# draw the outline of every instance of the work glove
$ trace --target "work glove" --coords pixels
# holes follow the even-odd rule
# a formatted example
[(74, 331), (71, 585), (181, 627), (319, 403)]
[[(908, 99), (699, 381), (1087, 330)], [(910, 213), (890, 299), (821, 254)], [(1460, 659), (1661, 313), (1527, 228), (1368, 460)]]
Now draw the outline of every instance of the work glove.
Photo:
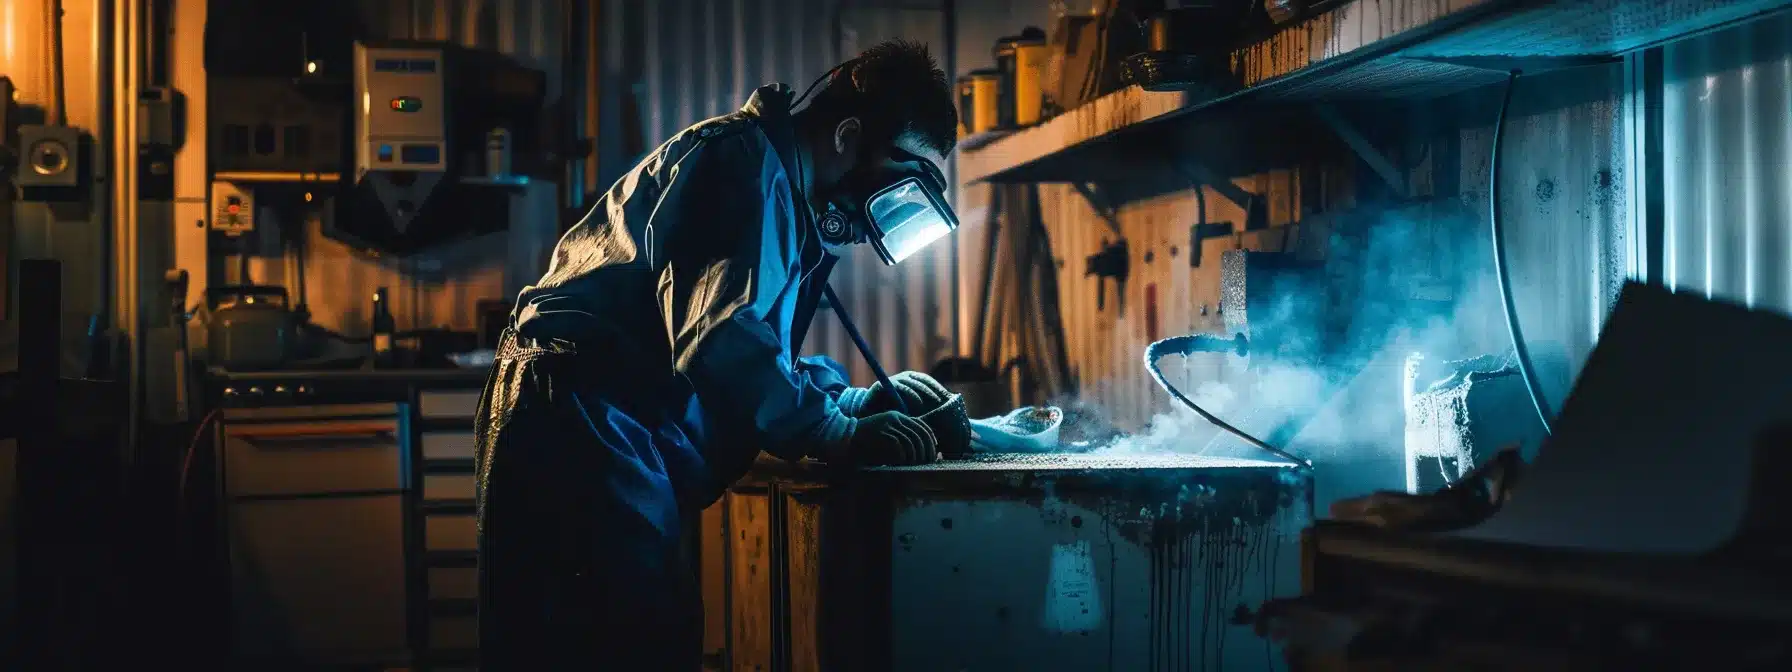
[[(934, 378), (922, 373), (911, 371), (903, 371), (890, 377), (890, 381), (902, 399), (907, 411), (917, 416), (923, 415), (939, 407), (948, 401), (952, 393)], [(880, 381), (867, 388), (850, 388), (842, 392), (837, 402), (843, 412), (852, 417), (861, 418), (896, 409), (891, 397), (885, 392)]]
[(858, 466), (904, 466), (930, 463), (938, 459), (938, 446), (932, 430), (920, 419), (892, 411), (887, 411), (859, 419), (851, 435), (843, 446), (844, 454), (833, 457), (830, 461)]

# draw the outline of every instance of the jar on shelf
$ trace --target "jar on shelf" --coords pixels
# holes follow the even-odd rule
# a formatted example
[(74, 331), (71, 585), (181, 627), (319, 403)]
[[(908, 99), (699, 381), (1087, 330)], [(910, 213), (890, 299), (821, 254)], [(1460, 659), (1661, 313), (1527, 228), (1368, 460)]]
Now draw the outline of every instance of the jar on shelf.
[(1018, 35), (1005, 37), (998, 41), (994, 50), (995, 63), (1000, 74), (1000, 82), (997, 127), (1002, 128), (1017, 128), (1030, 126), (1040, 122), (1044, 96), (1043, 84), (1049, 60), (1049, 51), (1044, 31), (1030, 26)]

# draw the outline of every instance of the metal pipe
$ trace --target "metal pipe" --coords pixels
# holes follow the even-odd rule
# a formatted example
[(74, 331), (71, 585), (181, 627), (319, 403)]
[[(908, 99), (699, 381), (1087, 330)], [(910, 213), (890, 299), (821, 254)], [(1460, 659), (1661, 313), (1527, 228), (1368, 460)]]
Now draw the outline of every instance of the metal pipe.
[(342, 174), (334, 172), (263, 171), (221, 171), (214, 174), (213, 179), (217, 181), (237, 183), (272, 183), (339, 182)]
[(1241, 352), (1248, 350), (1248, 343), (1241, 335), (1235, 341), (1209, 335), (1199, 335), (1173, 337), (1155, 342), (1146, 348), (1144, 362), (1147, 371), (1155, 382), (1175, 399), (1212, 424), (1251, 445), (1276, 456), (1310, 468), (1313, 462), (1282, 450), (1228, 423), (1206, 410), (1170, 383), (1160, 370), (1157, 363), (1160, 358), (1169, 354), (1190, 354), (1196, 352), (1223, 352), (1231, 350)]
[(1508, 76), (1502, 102), (1493, 130), (1489, 163), (1489, 227), (1497, 286), (1509, 335), (1520, 374), (1546, 436), (1553, 434), (1549, 406), (1546, 402), (1518, 320), (1505, 246), (1504, 221), (1500, 199), (1502, 139), (1516, 81), (1521, 73), (1514, 69)]
[(141, 0), (118, 0), (114, 10), (113, 60), (115, 88), (113, 112), (115, 142), (113, 148), (115, 216), (114, 237), (115, 285), (119, 299), (115, 315), (115, 324), (125, 338), (126, 382), (130, 391), (123, 447), (125, 464), (130, 464), (134, 455), (143, 401), (141, 291), (139, 259), (140, 251), (137, 156), (140, 135), (138, 108), (141, 73)]
[(68, 122), (65, 88), (65, 64), (62, 27), (62, 10), (60, 0), (48, 0), (46, 15), (46, 58), (51, 67), (48, 76), (49, 92), (45, 99), (47, 107), (47, 123), (66, 126)]

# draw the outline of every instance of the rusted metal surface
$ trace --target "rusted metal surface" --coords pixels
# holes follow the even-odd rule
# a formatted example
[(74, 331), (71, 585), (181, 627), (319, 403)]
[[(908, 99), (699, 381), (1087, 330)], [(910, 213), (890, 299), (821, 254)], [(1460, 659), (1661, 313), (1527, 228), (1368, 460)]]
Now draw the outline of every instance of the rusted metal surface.
[[(771, 584), (736, 584), (736, 605), (768, 602), (782, 607), (773, 659), (794, 670), (1083, 669), (1141, 670), (1264, 669), (1276, 654), (1248, 627), (1230, 623), (1236, 610), (1297, 589), (1297, 532), (1309, 521), (1311, 476), (1293, 465), (1265, 461), (1180, 455), (993, 455), (923, 466), (833, 473), (818, 465), (763, 464), (727, 498), (731, 503), (770, 489), (781, 501), (770, 524), (782, 532), (767, 552), (784, 576)], [(741, 600), (739, 589), (785, 587), (768, 598)], [(759, 559), (761, 551), (735, 533), (734, 549)], [(739, 572), (743, 559), (729, 562)]]

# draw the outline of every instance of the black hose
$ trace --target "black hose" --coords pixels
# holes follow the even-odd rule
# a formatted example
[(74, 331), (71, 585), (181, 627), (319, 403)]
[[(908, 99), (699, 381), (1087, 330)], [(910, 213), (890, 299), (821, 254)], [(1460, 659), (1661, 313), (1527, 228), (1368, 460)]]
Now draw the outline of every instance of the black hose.
[(1521, 72), (1513, 69), (1509, 75), (1502, 103), (1494, 126), (1489, 168), (1490, 231), (1496, 276), (1504, 311), (1504, 315), (1520, 373), (1546, 435), (1553, 434), (1548, 404), (1545, 400), (1519, 324), (1511, 287), (1505, 246), (1500, 194), (1500, 160), (1502, 152), (1501, 141), (1516, 81)]
[(1248, 343), (1242, 334), (1233, 339), (1203, 334), (1169, 337), (1153, 343), (1146, 348), (1144, 363), (1152, 378), (1175, 399), (1192, 410), (1210, 423), (1253, 446), (1286, 460), (1308, 467), (1312, 466), (1311, 462), (1274, 447), (1263, 441), (1229, 424), (1201, 407), (1168, 382), (1157, 365), (1157, 361), (1164, 356), (1172, 354), (1186, 355), (1196, 352), (1233, 352), (1241, 356), (1247, 354)]

